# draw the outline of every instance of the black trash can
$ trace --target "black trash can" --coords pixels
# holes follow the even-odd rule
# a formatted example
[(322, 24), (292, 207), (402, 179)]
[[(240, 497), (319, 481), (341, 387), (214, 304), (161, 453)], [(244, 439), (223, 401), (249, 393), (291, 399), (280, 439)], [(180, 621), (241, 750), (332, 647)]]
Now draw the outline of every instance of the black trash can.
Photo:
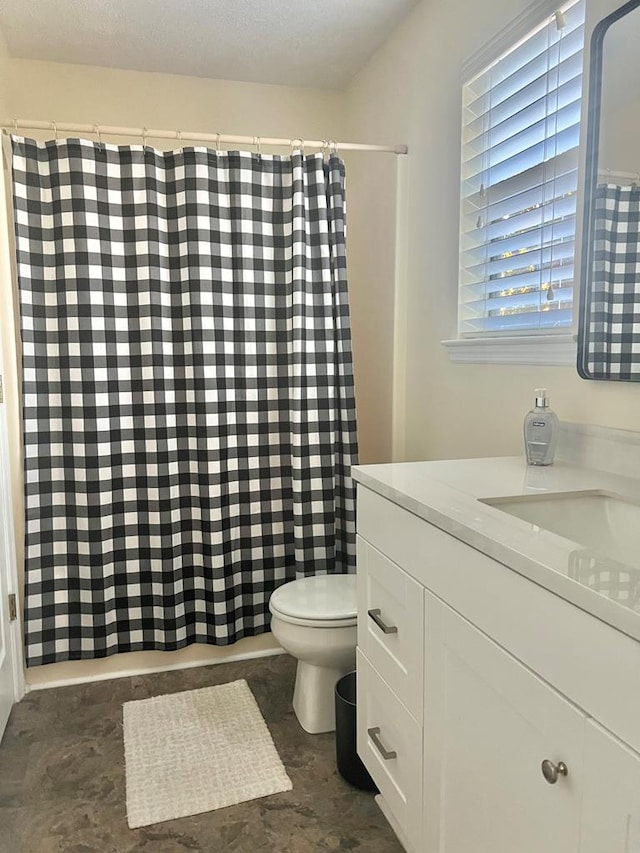
[(336, 734), (336, 755), (338, 771), (344, 779), (352, 785), (362, 790), (369, 791), (377, 791), (375, 784), (358, 755), (356, 749), (356, 672), (353, 671), (340, 678), (336, 683), (335, 692)]

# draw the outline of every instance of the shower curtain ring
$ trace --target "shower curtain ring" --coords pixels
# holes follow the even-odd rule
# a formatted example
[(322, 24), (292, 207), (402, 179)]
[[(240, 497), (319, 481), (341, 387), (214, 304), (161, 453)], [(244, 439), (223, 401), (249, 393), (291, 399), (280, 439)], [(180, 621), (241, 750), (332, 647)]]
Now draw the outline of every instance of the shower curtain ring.
[(254, 136), (254, 144), (256, 148), (256, 152), (260, 157), (261, 155), (261, 140), (259, 136)]
[(338, 155), (338, 144), (336, 140), (331, 140), (330, 143), (330, 154), (336, 156)]
[(220, 153), (221, 134), (222, 133), (218, 132), (216, 134), (216, 151)]
[(297, 147), (304, 154), (304, 140), (300, 137), (295, 137), (297, 138), (292, 138), (290, 142), (291, 146), (291, 153), (293, 154)]
[(148, 131), (146, 127), (142, 127), (142, 143), (143, 147), (146, 147), (147, 143), (147, 137)]
[(18, 133), (18, 122), (17, 118), (14, 118), (14, 129), (16, 136)]
[(55, 121), (51, 122), (52, 129), (54, 132), (54, 136), (56, 141), (58, 141), (58, 134), (57, 125)]
[(94, 126), (94, 131), (97, 138), (97, 142), (101, 144), (102, 140), (101, 139), (101, 135), (99, 125), (97, 122)]
[(183, 137), (182, 130), (178, 128), (177, 133), (177, 137), (179, 142), (179, 146), (181, 150), (183, 147)]

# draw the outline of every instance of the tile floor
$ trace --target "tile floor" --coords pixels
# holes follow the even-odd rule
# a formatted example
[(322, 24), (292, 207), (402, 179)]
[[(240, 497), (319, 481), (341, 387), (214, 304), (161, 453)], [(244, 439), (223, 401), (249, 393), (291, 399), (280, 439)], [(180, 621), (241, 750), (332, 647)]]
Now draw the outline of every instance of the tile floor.
[[(313, 853), (323, 851), (359, 851), (368, 853), (401, 853), (402, 849), (373, 801), (373, 796), (353, 789), (336, 773), (333, 734), (309, 736), (300, 728), (290, 706), (296, 662), (284, 655), (275, 657), (34, 692), (14, 708), (0, 748), (0, 853), (184, 853), (195, 850), (210, 853)], [(122, 703), (129, 700), (232, 681), (246, 678), (259, 704), (293, 784), (293, 791), (211, 812), (131, 831), (126, 824), (122, 720)]]

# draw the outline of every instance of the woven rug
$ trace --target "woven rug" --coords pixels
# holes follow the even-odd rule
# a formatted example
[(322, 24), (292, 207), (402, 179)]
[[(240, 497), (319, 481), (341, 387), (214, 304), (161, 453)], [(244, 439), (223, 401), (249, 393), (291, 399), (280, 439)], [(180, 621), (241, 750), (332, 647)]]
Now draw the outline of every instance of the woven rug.
[(257, 704), (245, 679), (226, 684), (129, 702), (123, 705), (127, 817), (131, 829), (224, 807), (292, 789), (291, 784)]

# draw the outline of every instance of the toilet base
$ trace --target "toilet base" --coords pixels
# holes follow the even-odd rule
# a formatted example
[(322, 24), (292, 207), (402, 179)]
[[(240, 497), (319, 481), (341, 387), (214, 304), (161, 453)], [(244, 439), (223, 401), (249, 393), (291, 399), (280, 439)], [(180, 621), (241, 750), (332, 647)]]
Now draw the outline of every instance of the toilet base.
[(340, 677), (353, 670), (355, 665), (355, 653), (354, 663), (344, 668), (329, 668), (298, 661), (293, 701), (293, 708), (300, 724), (305, 731), (312, 734), (335, 731), (335, 699), (334, 692), (336, 683)]

